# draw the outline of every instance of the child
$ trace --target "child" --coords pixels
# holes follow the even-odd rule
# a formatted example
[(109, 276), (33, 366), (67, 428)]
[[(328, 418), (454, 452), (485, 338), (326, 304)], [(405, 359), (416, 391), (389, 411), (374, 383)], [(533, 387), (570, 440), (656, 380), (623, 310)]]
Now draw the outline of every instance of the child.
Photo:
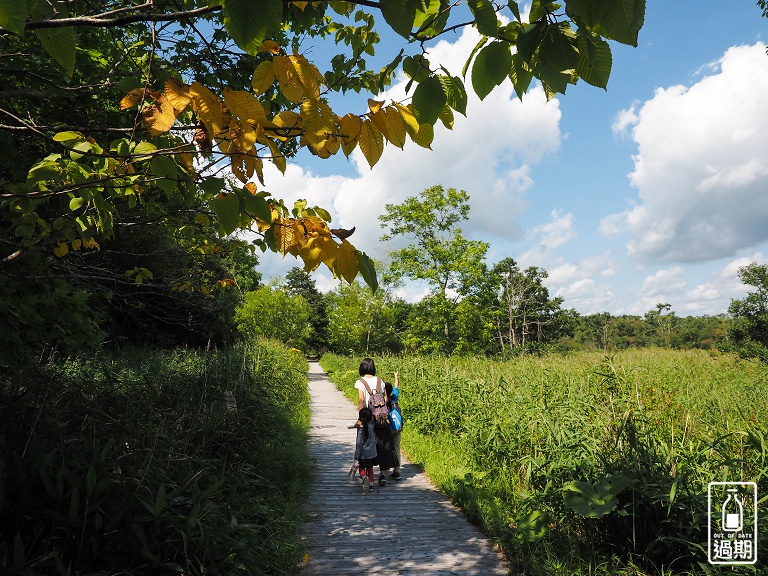
[[(392, 423), (390, 427), (395, 459), (395, 464), (392, 473), (390, 477), (397, 481), (401, 480), (401, 459), (400, 444), (402, 432), (402, 428), (393, 431)], [(388, 407), (391, 411), (396, 405), (399, 412), (399, 372), (395, 370), (394, 374), (395, 380), (394, 387), (389, 383), (385, 383), (388, 401)], [(402, 417), (400, 424), (402, 427)]]
[(362, 490), (364, 494), (374, 490), (373, 483), (374, 475), (373, 468), (378, 462), (376, 446), (376, 438), (374, 430), (372, 409), (365, 407), (359, 410), (359, 419), (360, 425), (357, 429), (356, 445), (354, 459), (359, 462), (359, 467), (360, 473), (363, 478)]

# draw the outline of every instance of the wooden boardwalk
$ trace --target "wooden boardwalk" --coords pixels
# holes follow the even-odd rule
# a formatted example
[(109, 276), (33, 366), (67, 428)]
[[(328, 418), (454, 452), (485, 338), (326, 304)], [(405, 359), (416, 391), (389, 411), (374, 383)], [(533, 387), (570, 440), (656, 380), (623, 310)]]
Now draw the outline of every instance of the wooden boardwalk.
[(308, 516), (303, 532), (308, 551), (308, 562), (303, 566), (302, 575), (361, 575), (382, 576), (399, 575), (440, 576), (509, 575), (507, 564), (485, 536), (462, 515), (431, 483), (420, 469), (403, 460), (403, 480), (398, 483), (391, 481), (369, 494), (362, 494), (360, 480), (347, 477), (354, 453), (355, 430), (346, 428), (357, 419), (357, 409), (327, 378), (318, 363), (310, 361), (309, 382), (311, 409), (310, 449), (312, 464), (312, 480), (305, 511)]

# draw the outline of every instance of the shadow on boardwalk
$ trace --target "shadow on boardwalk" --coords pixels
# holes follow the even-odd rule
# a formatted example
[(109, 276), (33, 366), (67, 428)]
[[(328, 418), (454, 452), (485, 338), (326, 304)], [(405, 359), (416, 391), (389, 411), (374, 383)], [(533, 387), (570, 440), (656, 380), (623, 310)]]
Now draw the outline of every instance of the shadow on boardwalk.
[(312, 417), (310, 435), (311, 483), (305, 509), (308, 519), (302, 529), (310, 558), (301, 575), (322, 575), (370, 574), (374, 576), (419, 574), (424, 575), (508, 575), (507, 565), (485, 536), (464, 517), (428, 480), (421, 469), (403, 460), (402, 479), (398, 484), (390, 479), (385, 487), (377, 487), (373, 493), (362, 494), (360, 480), (346, 476), (353, 459), (355, 430), (346, 428), (357, 419), (357, 409), (326, 377), (318, 363), (311, 362), (309, 377)]

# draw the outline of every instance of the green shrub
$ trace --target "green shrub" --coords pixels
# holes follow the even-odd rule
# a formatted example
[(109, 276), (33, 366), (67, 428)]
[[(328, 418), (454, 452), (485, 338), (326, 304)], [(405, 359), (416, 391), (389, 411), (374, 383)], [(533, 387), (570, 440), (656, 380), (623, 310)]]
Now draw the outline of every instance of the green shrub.
[[(309, 421), (305, 359), (280, 346), (265, 341), (212, 352), (129, 350), (87, 360), (51, 361), (30, 370), (23, 382), (4, 380), (0, 389), (0, 570), (3, 574), (271, 574), (292, 572), (300, 552), (297, 533), (299, 504), (303, 493), (297, 463), (306, 461), (306, 433)], [(230, 390), (238, 408), (230, 411), (223, 392)]]

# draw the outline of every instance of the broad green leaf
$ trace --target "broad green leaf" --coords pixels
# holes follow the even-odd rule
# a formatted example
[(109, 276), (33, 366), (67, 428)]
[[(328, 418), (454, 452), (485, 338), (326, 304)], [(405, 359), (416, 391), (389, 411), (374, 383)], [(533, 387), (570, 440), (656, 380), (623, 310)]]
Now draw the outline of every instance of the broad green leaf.
[(454, 118), (453, 113), (450, 107), (447, 104), (442, 110), (439, 118), (443, 124), (447, 129), (452, 130), (454, 123)]
[(25, 27), (25, 23), (27, 18), (27, 2), (24, 0), (0, 0), (0, 28), (10, 31), (19, 35), (23, 35)]
[(358, 270), (366, 283), (374, 293), (378, 287), (378, 282), (375, 268), (372, 261), (370, 259), (365, 253), (356, 250), (355, 253), (358, 259), (359, 265)]
[[(463, 83), (460, 77), (456, 76), (453, 77), (440, 75), (438, 77), (442, 85), (446, 98), (447, 104), (453, 109), (465, 116), (468, 100), (467, 94)], [(447, 71), (443, 69), (446, 73)]]
[(408, 77), (419, 83), (427, 79), (431, 73), (430, 70), (430, 64), (427, 58), (422, 55), (418, 55), (413, 57), (407, 56), (403, 61), (403, 70)]
[(178, 185), (178, 170), (177, 166), (173, 160), (167, 156), (159, 155), (153, 157), (150, 163), (150, 179), (155, 180), (152, 183), (169, 195), (175, 191)]
[(493, 3), (489, 0), (469, 0), (468, 4), (475, 18), (478, 31), (485, 36), (495, 36), (498, 30), (499, 24)]
[(282, 18), (283, 5), (282, 0), (226, 0), (223, 4), (224, 26), (238, 46), (252, 56), (257, 54), (268, 32), (279, 30)]
[(517, 44), (517, 52), (524, 61), (530, 62), (534, 54), (538, 48), (546, 28), (546, 23), (536, 22), (522, 27), (518, 35)]
[(541, 62), (546, 62), (546, 66), (562, 71), (575, 69), (579, 60), (579, 55), (576, 37), (573, 31), (567, 23), (557, 25), (548, 25), (541, 41), (537, 55), (537, 60)]
[(69, 142), (84, 140), (84, 137), (82, 133), (71, 131), (67, 131), (63, 132), (59, 132), (52, 137), (54, 141), (70, 143)]
[(567, 0), (567, 5), (569, 12), (577, 16), (587, 27), (594, 28), (603, 36), (633, 46), (637, 46), (638, 33), (644, 22), (646, 0), (619, 0), (594, 2), (594, 0)]
[(617, 475), (600, 479), (594, 484), (578, 481), (567, 482), (563, 487), (563, 499), (566, 506), (583, 516), (591, 518), (599, 518), (613, 511), (618, 504), (617, 495), (637, 481), (625, 476)]
[(205, 194), (212, 196), (219, 194), (222, 190), (226, 182), (224, 178), (212, 177), (208, 177), (200, 182), (199, 186), (203, 190)]
[(414, 26), (417, 30), (418, 38), (433, 37), (440, 33), (444, 30), (450, 15), (450, 10), (447, 10), (447, 2), (444, 0), (425, 0), (425, 6), (417, 10)]
[(412, 102), (414, 114), (419, 124), (428, 123), (426, 124), (434, 125), (447, 101), (447, 98), (440, 81), (437, 76), (432, 76), (420, 83), (415, 90), (413, 95)]
[(81, 197), (75, 197), (70, 200), (69, 205), (70, 210), (74, 212), (75, 211), (79, 209), (85, 202), (85, 198)]
[(520, 11), (518, 4), (515, 0), (509, 0), (508, 2), (508, 6), (512, 12), (518, 22), (522, 22)]
[(536, 510), (517, 519), (515, 532), (517, 537), (525, 541), (533, 541), (543, 537), (546, 533), (551, 522), (551, 517), (548, 513)]
[(580, 55), (576, 70), (580, 77), (588, 84), (606, 89), (612, 67), (612, 55), (610, 47), (606, 41), (599, 37), (580, 30), (577, 34), (580, 50)]
[(257, 218), (265, 222), (271, 222), (271, 211), (269, 204), (263, 196), (256, 195), (252, 194), (245, 189), (243, 196), (245, 209), (249, 216)]
[(524, 60), (518, 53), (512, 56), (512, 63), (510, 69), (509, 77), (513, 84), (516, 94), (521, 101), (523, 96), (527, 91), (533, 78), (533, 73)]
[(512, 58), (509, 43), (501, 41), (496, 41), (484, 47), (476, 57), (472, 70), (472, 83), (476, 94), (482, 100), (498, 85), (507, 77), (511, 68)]
[(76, 36), (74, 28), (70, 27), (60, 27), (35, 30), (35, 32), (47, 53), (63, 67), (70, 79), (74, 71), (76, 46)]
[(324, 220), (325, 222), (330, 223), (332, 220), (330, 213), (326, 210), (315, 205), (314, 209), (318, 216)]
[(237, 195), (233, 193), (227, 194), (219, 194), (212, 200), (214, 211), (219, 221), (221, 230), (224, 235), (230, 234), (238, 228), (240, 220), (240, 201)]
[(86, 141), (80, 141), (73, 145), (70, 150), (70, 157), (74, 160), (79, 160), (86, 153), (91, 152), (92, 146), (90, 142)]
[(421, 5), (421, 0), (380, 0), (380, 7), (382, 15), (389, 26), (396, 32), (405, 38), (409, 40), (417, 15), (417, 10)]

